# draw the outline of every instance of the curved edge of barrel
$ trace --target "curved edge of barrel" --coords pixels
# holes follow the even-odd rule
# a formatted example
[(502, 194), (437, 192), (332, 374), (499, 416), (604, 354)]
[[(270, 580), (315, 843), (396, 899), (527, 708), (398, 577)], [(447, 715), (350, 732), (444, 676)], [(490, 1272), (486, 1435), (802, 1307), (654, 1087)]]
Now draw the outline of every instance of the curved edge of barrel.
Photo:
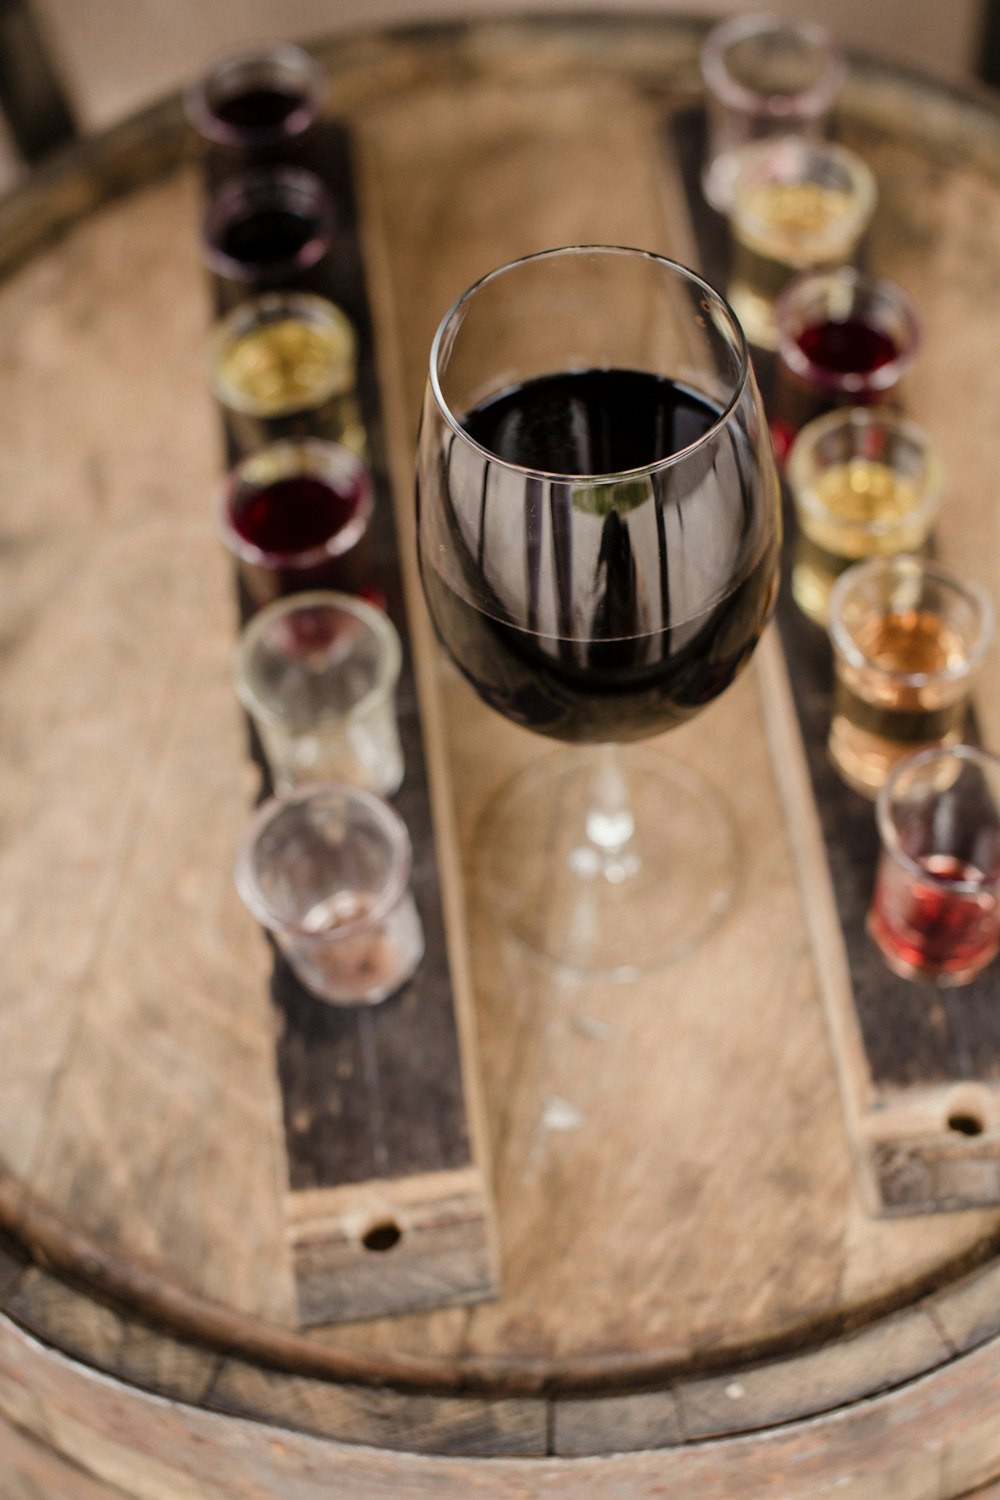
[(289, 1484), (305, 1500), (328, 1500), (343, 1493), (462, 1500), (473, 1490), (484, 1500), (498, 1500), (515, 1493), (527, 1500), (573, 1495), (573, 1500), (638, 1500), (654, 1493), (730, 1494), (736, 1472), (743, 1500), (765, 1500), (778, 1481), (784, 1500), (817, 1500), (835, 1487), (844, 1500), (893, 1500), (900, 1494), (921, 1494), (931, 1500), (968, 1493), (1000, 1475), (1000, 1339), (995, 1338), (941, 1370), (846, 1409), (749, 1433), (704, 1440), (684, 1439), (656, 1449), (641, 1441), (612, 1453), (580, 1453), (558, 1447), (558, 1418), (544, 1447), (534, 1452), (514, 1446), (482, 1458), (468, 1442), (445, 1454), (391, 1440), (375, 1447), (370, 1430), (355, 1432), (340, 1442), (273, 1417), (266, 1426), (209, 1400), (200, 1408), (141, 1390), (83, 1366), (0, 1318), (0, 1433), (11, 1428), (69, 1461), (97, 1484), (114, 1484), (113, 1495), (144, 1500), (165, 1493), (164, 1482), (218, 1500), (252, 1487), (255, 1493), (285, 1493)]
[(588, 1455), (663, 1448), (765, 1430), (837, 1411), (949, 1369), (970, 1352), (995, 1343), (1000, 1362), (1000, 1262), (990, 1259), (947, 1286), (851, 1330), (831, 1324), (826, 1338), (803, 1350), (752, 1351), (739, 1360), (681, 1369), (663, 1360), (624, 1358), (615, 1365), (578, 1359), (527, 1366), (456, 1360), (448, 1365), (407, 1355), (368, 1356), (282, 1328), (213, 1303), (116, 1254), (62, 1221), (8, 1175), (0, 1172), (0, 1226), (10, 1238), (0, 1249), (0, 1314), (68, 1357), (145, 1391), (337, 1440), (437, 1453)]

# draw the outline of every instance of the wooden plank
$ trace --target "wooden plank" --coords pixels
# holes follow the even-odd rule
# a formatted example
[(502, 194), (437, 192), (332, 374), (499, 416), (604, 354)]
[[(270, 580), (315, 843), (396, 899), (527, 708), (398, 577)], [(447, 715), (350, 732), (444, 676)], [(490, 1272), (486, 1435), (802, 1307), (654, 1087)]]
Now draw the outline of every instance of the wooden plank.
[[(864, 929), (880, 847), (871, 804), (841, 782), (826, 751), (833, 687), (832, 656), (826, 633), (800, 613), (791, 596), (789, 577), (795, 521), (786, 497), (786, 556), (778, 620), (786, 671), (774, 668), (768, 703), (776, 766), (782, 767), (790, 824), (801, 828), (816, 825), (819, 836), (795, 839), (828, 1017), (836, 1048), (845, 1112), (867, 1201), (879, 1213), (912, 1213), (1000, 1204), (1000, 967), (994, 965), (959, 991), (938, 990), (903, 980), (889, 972)], [(844, 122), (845, 138), (873, 167), (892, 204), (882, 203), (870, 249), (871, 269), (899, 278), (915, 293), (918, 307), (933, 302), (935, 288), (922, 300), (902, 263), (904, 247), (912, 247), (919, 215), (923, 276), (937, 246), (951, 238), (961, 173), (953, 176), (948, 213), (927, 213), (931, 179), (940, 173), (925, 151), (886, 143), (884, 119), (877, 129)], [(698, 172), (705, 142), (702, 115), (682, 112), (673, 119), (670, 142), (680, 156), (701, 264), (708, 277), (725, 286), (728, 258), (724, 225), (702, 200)], [(773, 355), (754, 352), (765, 401), (773, 398), (776, 372)], [(946, 511), (938, 548), (948, 558), (956, 551), (952, 532), (969, 537), (970, 525), (948, 529)], [(1000, 217), (983, 202), (986, 217), (979, 230), (1000, 248)], [(939, 401), (927, 414), (916, 408), (936, 440), (946, 432)], [(958, 326), (974, 328), (977, 310), (971, 300), (955, 315)], [(975, 364), (989, 383), (997, 384), (985, 356)], [(954, 410), (954, 430), (967, 426), (967, 413)], [(969, 199), (982, 196), (974, 180), (963, 185)], [(876, 92), (876, 102), (887, 107), (886, 95)]]
[(206, 1399), (208, 1408), (237, 1415), (257, 1415), (263, 1408), (272, 1413), (272, 1420), (295, 1429), (381, 1449), (458, 1457), (539, 1456), (547, 1451), (547, 1404), (541, 1399), (500, 1399), (487, 1403), (476, 1397), (401, 1393), (397, 1391), (290, 1377), (261, 1369), (245, 1362), (232, 1359), (225, 1361)]
[[(234, 619), (206, 508), (220, 460), (204, 395), (192, 181), (181, 174), (92, 214), (0, 289), (0, 322), (12, 356), (0, 385), (18, 441), (0, 459), (9, 498), (1, 551), (4, 702), (17, 710), (17, 755), (0, 736), (7, 958), (0, 1052), (0, 1144), (16, 1171), (0, 1180), (4, 1219), (85, 1291), (147, 1312), (148, 1361), (122, 1341), (122, 1373), (152, 1382), (162, 1329), (251, 1368), (232, 1388), (245, 1418), (146, 1400), (136, 1388), (10, 1353), (1, 1384), (4, 1410), (105, 1476), (128, 1475), (144, 1493), (405, 1493), (728, 1494), (736, 1471), (750, 1495), (772, 1493), (776, 1472), (791, 1494), (952, 1495), (997, 1473), (995, 1351), (984, 1341), (990, 1294), (970, 1280), (950, 1315), (946, 1293), (959, 1274), (995, 1256), (996, 1214), (872, 1221), (855, 1190), (818, 990), (838, 932), (816, 947), (815, 890), (798, 878), (793, 852), (812, 836), (784, 814), (788, 766), (775, 776), (764, 725), (772, 710), (772, 647), (711, 712), (653, 751), (697, 763), (734, 801), (748, 862), (740, 903), (710, 953), (626, 989), (553, 980), (505, 940), (475, 901), (468, 924), (508, 1282), (500, 1301), (299, 1335), (284, 1220), (286, 1147), (267, 990), (272, 956), (232, 894), (228, 861), (255, 787), (232, 772), (246, 749), (227, 674)], [(689, 257), (687, 210), (661, 142), (662, 112), (695, 91), (695, 30), (656, 23), (538, 23), (344, 42), (330, 53), (337, 98), (354, 110), (383, 397), (396, 500), (407, 505), (412, 438), (430, 335), (447, 301), (494, 260), (571, 237), (623, 238)], [(285, 1378), (317, 1431), (352, 1414), (325, 1385), (379, 1390), (375, 1417), (403, 1443), (402, 1412), (427, 1420), (415, 1393), (511, 1405), (509, 1425), (459, 1411), (439, 1440), (535, 1444), (547, 1398), (551, 1444), (574, 1459), (434, 1459), (296, 1434)], [(479, 817), (500, 781), (544, 747), (492, 717), (434, 656), (418, 666), (440, 693), (448, 780), (441, 806), (454, 819), (471, 878)], [(791, 1350), (819, 1359), (827, 1342), (835, 1352), (815, 1399), (854, 1404), (738, 1438), (689, 1439), (675, 1388), (751, 1371), (763, 1415), (805, 1402), (812, 1384), (773, 1372)], [(979, 135), (950, 146), (960, 178), (953, 238), (935, 240), (947, 278), (930, 267), (925, 300), (935, 321), (959, 306), (949, 285), (977, 218), (969, 207), (996, 192), (985, 114), (972, 111)], [(863, 1365), (885, 1319), (931, 1292), (938, 1339), (915, 1340), (914, 1357), (944, 1360), (925, 1378), (879, 1366), (896, 1389), (865, 1399)], [(115, 1361), (113, 1323), (30, 1279), (18, 1310), (86, 1358)], [(934, 362), (957, 388), (962, 350), (937, 321)], [(160, 618), (161, 652), (139, 663), (129, 650)], [(990, 536), (989, 495), (978, 485), (972, 530)], [(866, 1329), (849, 1356), (835, 1357), (844, 1328)], [(122, 811), (121, 797), (148, 781), (154, 794)], [(163, 536), (183, 539), (184, 573)], [(126, 776), (107, 751), (127, 743)], [(43, 227), (56, 210), (31, 193)], [(970, 1358), (948, 1359), (964, 1330)], [(722, 1426), (728, 1396), (705, 1422)]]
[(821, 1500), (833, 1491), (849, 1500), (948, 1500), (996, 1479), (1000, 1466), (1000, 1430), (995, 1418), (1000, 1394), (1000, 1351), (996, 1342), (898, 1390), (805, 1422), (793, 1422), (759, 1433), (668, 1448), (566, 1459), (447, 1458), (323, 1440), (285, 1428), (182, 1407), (95, 1374), (34, 1342), (0, 1319), (0, 1415), (84, 1468), (96, 1482), (120, 1486), (134, 1500), (160, 1500), (169, 1495), (197, 1494), (200, 1500), (244, 1500), (248, 1494), (279, 1494), (293, 1500), (331, 1500), (348, 1492), (360, 1500), (390, 1500), (394, 1495), (441, 1500), (508, 1500), (513, 1493), (527, 1500), (650, 1500), (665, 1493), (698, 1495), (699, 1500), (729, 1500), (736, 1473), (744, 1500), (772, 1500), (776, 1479), (786, 1500)]
[[(406, 771), (394, 801), (415, 847), (411, 884), (423, 926), (425, 950), (421, 966), (404, 988), (377, 1007), (339, 1008), (323, 1003), (302, 985), (276, 949), (269, 991), (278, 1014), (276, 1057), (287, 1161), (286, 1226), (301, 1326), (398, 1313), (497, 1296), (499, 1275), (487, 1177), (484, 1123), (470, 1121), (470, 1077), (476, 1068), (471, 1022), (458, 1022), (457, 1011), (471, 1011), (466, 964), (456, 957), (464, 928), (458, 917), (446, 933), (442, 884), (457, 885), (458, 874), (444, 824), (432, 808), (426, 756), (442, 739), (424, 724), (439, 715), (432, 681), (417, 690), (412, 657), (425, 643), (409, 626), (393, 497), (386, 470), (384, 422), (377, 382), (377, 363), (349, 137), (344, 128), (326, 121), (315, 144), (311, 164), (329, 189), (337, 221), (333, 251), (311, 289), (331, 298), (345, 311), (358, 336), (358, 392), (376, 498), (372, 527), (373, 583), (406, 645), (397, 696), (397, 715)], [(261, 760), (263, 792), (272, 790), (265, 763)], [(229, 459), (240, 457), (238, 442), (230, 434)]]

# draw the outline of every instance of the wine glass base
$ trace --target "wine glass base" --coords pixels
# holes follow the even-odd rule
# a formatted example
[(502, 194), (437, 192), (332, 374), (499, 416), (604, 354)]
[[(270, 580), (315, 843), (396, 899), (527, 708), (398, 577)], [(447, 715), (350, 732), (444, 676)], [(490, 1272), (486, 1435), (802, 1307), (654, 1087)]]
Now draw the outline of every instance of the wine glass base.
[(617, 753), (635, 832), (617, 844), (611, 813), (593, 841), (594, 751), (570, 749), (547, 756), (512, 778), (487, 808), (477, 830), (477, 886), (492, 918), (535, 955), (559, 969), (583, 976), (627, 980), (680, 959), (699, 947), (732, 907), (740, 874), (739, 844), (733, 819), (715, 792), (698, 773), (670, 758), (626, 748)]

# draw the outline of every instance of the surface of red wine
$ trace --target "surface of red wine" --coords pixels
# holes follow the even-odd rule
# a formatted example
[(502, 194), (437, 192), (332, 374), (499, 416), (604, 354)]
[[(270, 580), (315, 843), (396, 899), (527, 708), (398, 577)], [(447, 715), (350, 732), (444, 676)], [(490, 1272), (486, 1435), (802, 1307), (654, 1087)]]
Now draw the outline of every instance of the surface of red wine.
[[(436, 629), (458, 665), (485, 701), (513, 721), (562, 740), (607, 742), (645, 737), (687, 719), (726, 688), (748, 660), (773, 607), (777, 583), (778, 526), (768, 520), (749, 559), (740, 554), (747, 523), (742, 494), (732, 494), (712, 514), (735, 535), (722, 539), (719, 554), (741, 559), (700, 614), (679, 616), (671, 600), (686, 570), (699, 579), (708, 560), (677, 547), (667, 555), (666, 490), (626, 484), (626, 509), (587, 514), (592, 487), (524, 475), (521, 484), (522, 516), (510, 519), (507, 565), (542, 570), (525, 584), (525, 596), (546, 592), (575, 624), (559, 635), (547, 634), (530, 619), (516, 618), (483, 587), (464, 586), (422, 555), (423, 584)], [(719, 410), (696, 394), (667, 380), (633, 371), (597, 370), (540, 378), (493, 399), (464, 418), (466, 429), (489, 453), (544, 474), (620, 473), (650, 464), (694, 443), (718, 422)], [(542, 512), (551, 531), (548, 550), (536, 548), (532, 530)], [(490, 577), (489, 556), (468, 561), (469, 569)], [(711, 467), (707, 458), (695, 463), (695, 491)], [(657, 620), (671, 622), (652, 630), (648, 605), (655, 591)], [(501, 504), (517, 505), (518, 491), (503, 485)], [(479, 501), (477, 496), (459, 496), (464, 513)], [(440, 507), (446, 516), (453, 508), (445, 498)]]
[(268, 555), (291, 556), (320, 548), (340, 531), (354, 515), (360, 499), (360, 490), (338, 491), (328, 483), (311, 475), (289, 477), (258, 488), (248, 487), (241, 492), (232, 517), (235, 528), (244, 539)]
[(505, 461), (545, 472), (571, 476), (616, 474), (647, 466), (680, 451), (700, 439), (719, 418), (720, 412), (696, 394), (670, 380), (631, 370), (600, 369), (571, 372), (540, 378), (505, 391), (472, 410), (462, 421), (466, 430), (482, 447)]
[(220, 247), (225, 255), (247, 266), (262, 266), (292, 260), (319, 231), (319, 222), (315, 216), (297, 213), (285, 208), (266, 208), (251, 212), (227, 225), (221, 236)]
[(214, 112), (219, 119), (238, 130), (262, 130), (277, 127), (304, 103), (300, 91), (282, 89), (273, 85), (260, 85), (217, 100), (214, 104)]
[(835, 374), (869, 374), (889, 363), (897, 357), (899, 351), (893, 339), (883, 330), (858, 317), (810, 324), (799, 333), (797, 341), (801, 350), (814, 365)]

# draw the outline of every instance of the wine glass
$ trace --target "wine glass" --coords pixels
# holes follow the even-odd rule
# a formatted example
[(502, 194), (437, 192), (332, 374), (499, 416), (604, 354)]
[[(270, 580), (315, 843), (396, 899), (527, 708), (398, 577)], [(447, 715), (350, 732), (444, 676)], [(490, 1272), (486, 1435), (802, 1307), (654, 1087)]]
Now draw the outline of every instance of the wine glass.
[(727, 807), (699, 775), (667, 756), (620, 747), (684, 723), (722, 693), (747, 663), (776, 602), (780, 546), (779, 485), (763, 410), (740, 325), (725, 300), (695, 273), (651, 252), (612, 246), (573, 246), (532, 255), (492, 272), (466, 291), (446, 314), (434, 340), (417, 450), (418, 549), (424, 591), (439, 639), (481, 698), (511, 721), (557, 740), (600, 747), (546, 755), (519, 775), (495, 800), (476, 835), (491, 909), (524, 944), (549, 961), (581, 974), (629, 977), (693, 949), (731, 906), (738, 869), (738, 842)]

